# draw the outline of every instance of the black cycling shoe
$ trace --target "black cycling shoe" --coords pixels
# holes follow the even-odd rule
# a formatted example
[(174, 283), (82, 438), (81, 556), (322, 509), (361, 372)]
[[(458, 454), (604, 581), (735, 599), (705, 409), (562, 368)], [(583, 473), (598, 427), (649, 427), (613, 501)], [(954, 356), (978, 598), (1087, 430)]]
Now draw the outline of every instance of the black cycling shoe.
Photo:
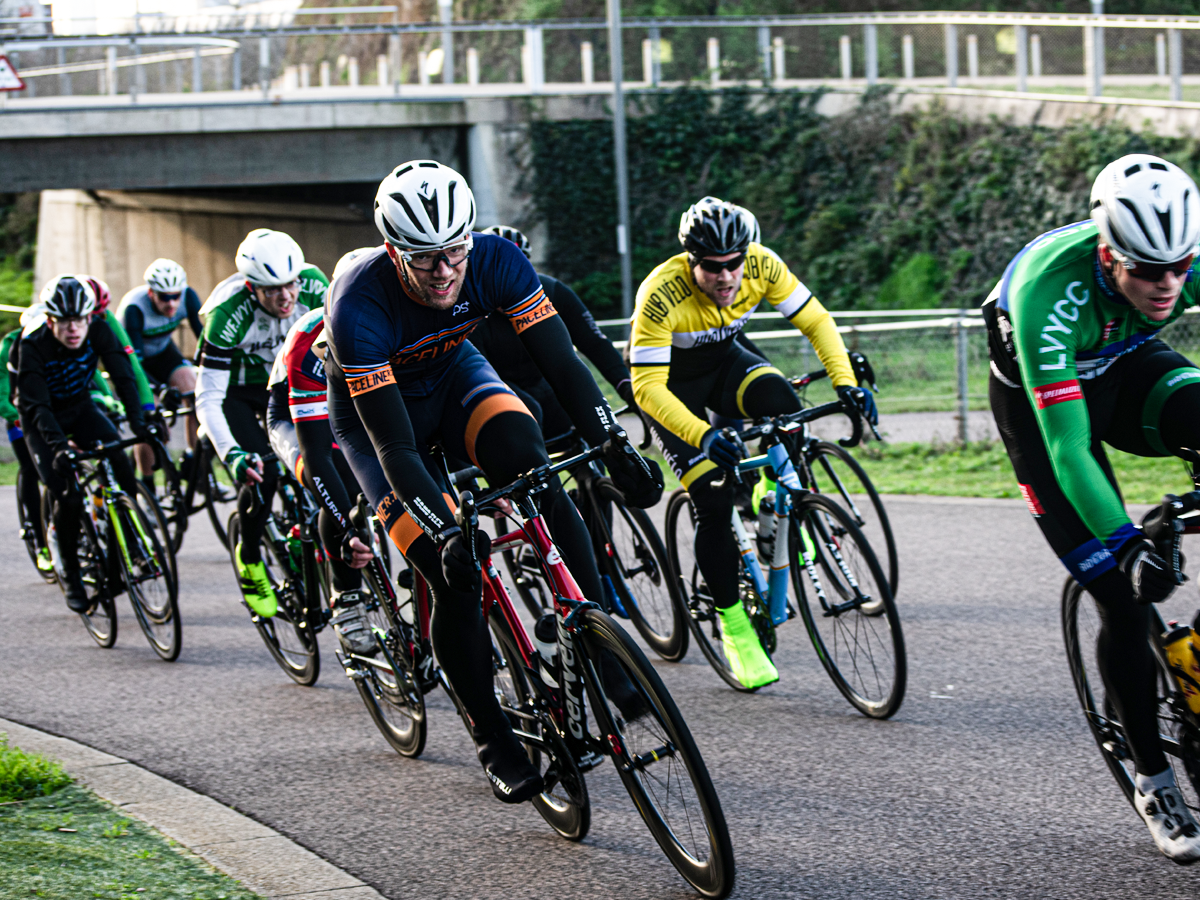
[(645, 696), (630, 679), (628, 675), (611, 651), (606, 650), (601, 653), (600, 675), (606, 695), (617, 707), (626, 722), (631, 722), (647, 714), (651, 708), (649, 702)]
[(74, 613), (86, 613), (92, 605), (88, 598), (86, 588), (82, 580), (80, 572), (76, 571), (63, 573), (63, 580), (65, 597), (68, 608)]
[(524, 747), (508, 727), (501, 732), (477, 740), (477, 755), (492, 786), (493, 792), (501, 802), (515, 804), (526, 802), (541, 793), (543, 789), (543, 780), (538, 770), (529, 759)]

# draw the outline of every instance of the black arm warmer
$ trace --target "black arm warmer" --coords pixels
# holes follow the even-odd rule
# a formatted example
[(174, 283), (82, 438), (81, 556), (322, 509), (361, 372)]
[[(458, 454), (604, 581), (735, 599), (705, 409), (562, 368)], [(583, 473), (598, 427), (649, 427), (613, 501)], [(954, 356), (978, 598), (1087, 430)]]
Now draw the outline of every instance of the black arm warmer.
[(193, 289), (189, 287), (185, 290), (184, 299), (186, 313), (189, 324), (196, 338), (199, 339), (201, 335), (203, 327), (199, 317), (199, 311), (202, 305), (199, 295)]
[(429, 474), (419, 455), (410, 419), (399, 388), (392, 384), (355, 396), (352, 401), (374, 447), (388, 482), (417, 524), (439, 544), (459, 529), (439, 487)]
[[(333, 461), (333, 448), (334, 438), (328, 419), (302, 419), (295, 422), (296, 436), (304, 463), (304, 470), (315, 486), (317, 499), (335, 518), (343, 532), (347, 525), (352, 502)], [(336, 553), (338, 548), (329, 548), (331, 553)]]
[(622, 382), (630, 379), (630, 375), (619, 353), (600, 329), (580, 298), (571, 288), (559, 281), (546, 278), (543, 282), (550, 300), (564, 322), (574, 345), (597, 369), (604, 378), (614, 387)]
[(145, 321), (143, 311), (135, 305), (131, 305), (124, 310), (122, 324), (129, 338), (130, 343), (139, 359), (143, 359), (144, 351), (143, 334)]
[(586, 441), (594, 447), (607, 440), (606, 425), (616, 424), (600, 391), (587, 368), (574, 352), (570, 336), (560, 316), (550, 316), (527, 328), (519, 335), (526, 349), (553, 388), (556, 397)]

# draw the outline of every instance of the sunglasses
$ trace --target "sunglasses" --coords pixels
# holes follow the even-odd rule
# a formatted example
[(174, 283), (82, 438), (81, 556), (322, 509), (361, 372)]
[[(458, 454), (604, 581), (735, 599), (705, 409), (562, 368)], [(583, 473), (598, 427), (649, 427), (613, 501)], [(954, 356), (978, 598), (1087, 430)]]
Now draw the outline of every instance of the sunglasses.
[(180, 292), (172, 293), (168, 293), (156, 292), (156, 295), (159, 301), (166, 303), (176, 302), (179, 301), (182, 295)]
[(741, 267), (745, 261), (746, 255), (744, 252), (731, 259), (724, 261), (719, 261), (708, 259), (698, 259), (695, 264), (699, 266), (702, 270), (711, 274), (717, 274), (724, 270), (733, 271)]
[(471, 247), (469, 243), (465, 243), (446, 248), (440, 252), (415, 256), (408, 254), (403, 255), (411, 268), (421, 271), (430, 272), (438, 268), (443, 260), (452, 268), (456, 268), (466, 260), (469, 254)]
[(1156, 283), (1162, 280), (1168, 271), (1179, 277), (1184, 277), (1190, 271), (1194, 258), (1194, 253), (1174, 263), (1168, 264), (1148, 264), (1126, 259), (1121, 261), (1123, 266), (1133, 278), (1152, 283)]

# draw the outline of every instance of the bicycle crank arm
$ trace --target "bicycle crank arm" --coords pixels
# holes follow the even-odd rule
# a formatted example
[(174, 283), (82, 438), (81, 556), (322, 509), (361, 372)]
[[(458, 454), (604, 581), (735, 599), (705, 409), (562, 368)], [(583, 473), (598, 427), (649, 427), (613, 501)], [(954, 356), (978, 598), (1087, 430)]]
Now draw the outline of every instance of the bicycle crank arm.
[(823, 613), (823, 617), (839, 616), (846, 612), (858, 609), (872, 602), (869, 596), (865, 595), (860, 599), (856, 599), (847, 601), (841, 604), (836, 604), (826, 609)]

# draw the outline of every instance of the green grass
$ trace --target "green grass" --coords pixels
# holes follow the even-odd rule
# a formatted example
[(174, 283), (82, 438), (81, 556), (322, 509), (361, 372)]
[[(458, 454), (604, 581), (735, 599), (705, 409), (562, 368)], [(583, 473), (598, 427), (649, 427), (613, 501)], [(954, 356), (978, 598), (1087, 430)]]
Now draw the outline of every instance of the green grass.
[(27, 797), (0, 803), (0, 898), (49, 898), (53, 900), (137, 900), (256, 900), (257, 896), (150, 829), (121, 815), (116, 808), (73, 784), (56, 763), (8, 747), (6, 738), (0, 738), (0, 791), (18, 789)]
[[(907, 443), (884, 445), (875, 444), (855, 451), (880, 493), (1005, 498), (1019, 498), (1020, 494), (1010, 462), (1002, 445), (994, 441), (964, 445)], [(1165, 493), (1182, 493), (1191, 489), (1191, 482), (1184, 464), (1175, 458), (1140, 458), (1107, 447), (1108, 455), (1127, 503), (1157, 504)]]

